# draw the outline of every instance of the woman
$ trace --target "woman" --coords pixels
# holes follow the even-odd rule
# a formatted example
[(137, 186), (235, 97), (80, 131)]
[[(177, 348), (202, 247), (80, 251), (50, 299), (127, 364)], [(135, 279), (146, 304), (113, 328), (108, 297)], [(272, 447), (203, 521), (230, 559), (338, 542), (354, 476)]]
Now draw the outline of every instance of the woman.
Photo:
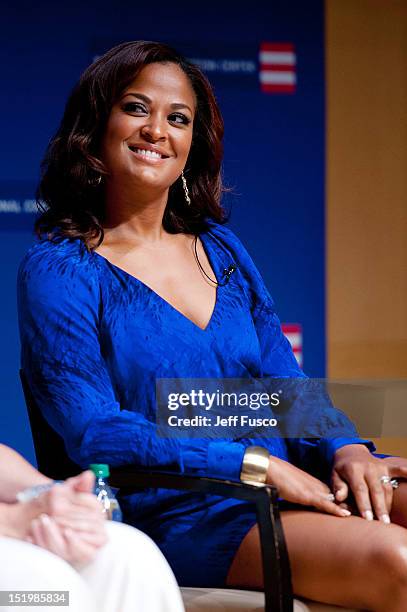
[[(64, 591), (65, 600), (55, 595), (53, 602), (68, 605), (71, 612), (132, 612), (136, 609), (141, 612), (182, 612), (183, 608), (180, 592), (167, 563), (153, 542), (142, 533), (126, 525), (105, 521), (99, 502), (93, 494), (94, 476), (89, 470), (58, 485), (37, 471), (12, 449), (0, 444), (0, 557), (2, 564), (0, 587), (1, 591), (24, 591), (27, 598), (30, 591), (43, 591), (42, 596), (51, 591)], [(24, 606), (16, 606), (18, 594), (10, 602), (2, 601), (4, 612), (23, 610)], [(47, 610), (37, 602), (35, 607), (39, 610)]]
[[(171, 49), (155, 42), (129, 42), (112, 49), (87, 69), (69, 99), (60, 128), (49, 146), (39, 193), (44, 209), (36, 227), (43, 240), (28, 252), (19, 272), (19, 309), (23, 367), (35, 397), (49, 423), (64, 437), (69, 456), (81, 466), (103, 461), (114, 466), (128, 464), (238, 479), (252, 452), (264, 453), (263, 479), (277, 486), (283, 499), (298, 505), (283, 512), (283, 522), (289, 549), (295, 594), (318, 600), (386, 612), (403, 611), (407, 601), (407, 531), (389, 520), (406, 525), (405, 483), (394, 492), (390, 480), (407, 474), (406, 462), (395, 458), (380, 459), (372, 455), (373, 444), (359, 439), (351, 422), (331, 407), (324, 408), (324, 421), (329, 424), (327, 436), (311, 439), (171, 440), (157, 437), (155, 421), (155, 380), (161, 378), (193, 378), (304, 377), (281, 330), (271, 299), (251, 259), (235, 235), (222, 224), (224, 217), (220, 203), (223, 123), (213, 93), (202, 73)], [(127, 520), (153, 535), (182, 585), (262, 587), (258, 536), (253, 508), (242, 502), (201, 495), (148, 490), (122, 501)], [(342, 505), (353, 492), (358, 511), (355, 517)], [(331, 471), (333, 492), (317, 475)], [(318, 435), (317, 421), (308, 430)], [(231, 263), (239, 267), (231, 274)]]

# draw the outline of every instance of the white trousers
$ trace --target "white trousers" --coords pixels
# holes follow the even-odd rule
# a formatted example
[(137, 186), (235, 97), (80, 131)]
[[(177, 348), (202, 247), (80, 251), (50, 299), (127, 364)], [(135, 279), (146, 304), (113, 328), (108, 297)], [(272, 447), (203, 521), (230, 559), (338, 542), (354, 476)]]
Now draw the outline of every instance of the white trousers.
[[(184, 608), (179, 590), (174, 576), (164, 557), (151, 539), (141, 532), (129, 526), (120, 523), (108, 522), (107, 527), (109, 539), (107, 544), (100, 549), (94, 561), (79, 570), (74, 569), (71, 565), (55, 555), (37, 546), (15, 539), (0, 537), (0, 591), (69, 591), (69, 607), (59, 607), (58, 610), (69, 612), (183, 612)], [(55, 607), (42, 606), (37, 604), (36, 608), (16, 605), (0, 607), (1, 612), (51, 612)]]

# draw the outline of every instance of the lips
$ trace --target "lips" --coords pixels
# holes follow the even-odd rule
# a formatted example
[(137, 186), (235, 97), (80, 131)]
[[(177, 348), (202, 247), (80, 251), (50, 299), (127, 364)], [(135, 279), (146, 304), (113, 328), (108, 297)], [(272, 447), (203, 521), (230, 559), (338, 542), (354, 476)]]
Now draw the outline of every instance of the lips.
[(166, 159), (170, 157), (161, 150), (154, 147), (142, 146), (128, 144), (128, 148), (139, 157), (141, 157), (150, 160), (159, 160)]

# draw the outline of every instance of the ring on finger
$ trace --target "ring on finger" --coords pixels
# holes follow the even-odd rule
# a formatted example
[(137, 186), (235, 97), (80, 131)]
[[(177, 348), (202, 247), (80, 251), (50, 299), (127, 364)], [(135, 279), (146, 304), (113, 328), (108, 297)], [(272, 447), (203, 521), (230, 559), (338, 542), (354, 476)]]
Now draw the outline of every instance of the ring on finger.
[(335, 495), (332, 493), (328, 493), (326, 497), (328, 501), (334, 502), (335, 500)]
[(395, 478), (391, 478), (390, 476), (384, 475), (381, 477), (380, 478), (380, 482), (384, 485), (390, 484), (391, 485), (393, 489), (397, 489), (399, 487), (399, 483), (397, 479)]
[(390, 484), (392, 482), (392, 478), (391, 477), (387, 475), (382, 475), (384, 476), (381, 476), (379, 480), (380, 480), (381, 484), (384, 485)]
[(394, 479), (391, 479), (390, 483), (393, 489), (397, 489), (399, 486), (399, 482), (396, 478), (392, 478)]

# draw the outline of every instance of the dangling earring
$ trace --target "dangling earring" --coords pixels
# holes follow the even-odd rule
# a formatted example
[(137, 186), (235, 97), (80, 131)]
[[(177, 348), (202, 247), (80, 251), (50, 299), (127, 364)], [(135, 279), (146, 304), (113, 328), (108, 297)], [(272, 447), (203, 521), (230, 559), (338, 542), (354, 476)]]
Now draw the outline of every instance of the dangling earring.
[(183, 187), (184, 193), (186, 202), (189, 207), (191, 205), (191, 201), (187, 184), (183, 171), (182, 170), (181, 179), (182, 177)]
[(102, 181), (102, 176), (103, 175), (99, 174), (100, 175), (91, 179), (88, 179), (88, 184), (92, 187), (99, 187)]

